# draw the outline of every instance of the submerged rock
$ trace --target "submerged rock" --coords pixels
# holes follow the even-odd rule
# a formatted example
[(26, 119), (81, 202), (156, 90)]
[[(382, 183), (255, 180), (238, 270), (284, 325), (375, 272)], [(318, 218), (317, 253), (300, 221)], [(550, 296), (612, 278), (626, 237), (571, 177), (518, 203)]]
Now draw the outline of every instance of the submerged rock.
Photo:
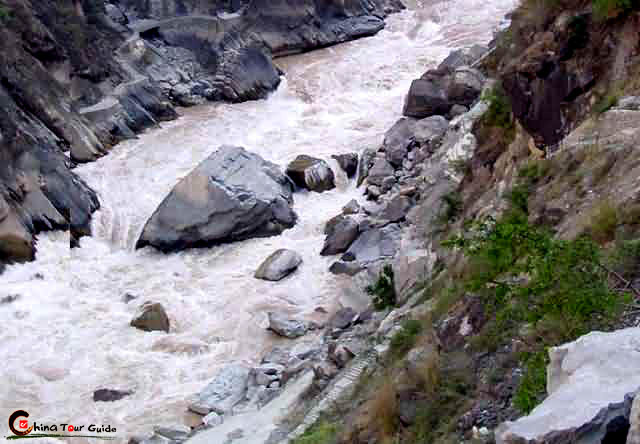
[(131, 395), (133, 392), (129, 391), (125, 391), (112, 389), (99, 389), (93, 392), (93, 402), (112, 402), (117, 401)]
[(335, 179), (334, 174), (328, 164), (324, 160), (305, 155), (300, 155), (292, 162), (287, 167), (286, 173), (298, 187), (307, 189), (312, 191), (323, 192), (335, 188)]
[(632, 400), (640, 389), (640, 333), (640, 328), (635, 327), (608, 333), (592, 332), (573, 342), (551, 349), (549, 353), (551, 361), (547, 370), (547, 385), (548, 397), (526, 417), (500, 425), (496, 431), (496, 444), (541, 444), (550, 442), (583, 444), (607, 442), (612, 436), (603, 441), (609, 434), (618, 433), (621, 417), (628, 427)]
[(259, 279), (274, 281), (278, 281), (295, 271), (302, 262), (301, 256), (297, 253), (291, 250), (281, 249), (275, 252), (266, 259), (259, 267), (254, 276)]
[(164, 331), (168, 333), (170, 329), (170, 322), (163, 306), (159, 303), (145, 302), (139, 309), (133, 320), (131, 321), (130, 325), (141, 330), (148, 331)]
[(165, 252), (252, 238), (275, 235), (294, 225), (296, 216), (292, 208), (292, 191), (289, 182), (278, 166), (240, 147), (223, 146), (178, 183), (161, 204), (146, 224), (136, 247), (140, 248), (151, 245)]

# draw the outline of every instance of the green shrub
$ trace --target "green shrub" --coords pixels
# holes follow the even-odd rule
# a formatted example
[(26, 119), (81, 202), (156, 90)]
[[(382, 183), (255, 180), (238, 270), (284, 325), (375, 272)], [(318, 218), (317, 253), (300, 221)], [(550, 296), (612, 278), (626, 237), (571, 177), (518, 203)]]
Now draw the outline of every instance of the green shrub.
[(391, 265), (387, 264), (383, 268), (374, 284), (367, 286), (365, 290), (372, 298), (373, 305), (376, 310), (383, 310), (389, 307), (395, 306), (396, 302), (396, 296), (394, 284), (394, 273)]
[(612, 253), (610, 259), (611, 268), (624, 278), (628, 280), (634, 279), (640, 276), (640, 239), (633, 239), (635, 240), (620, 241)]
[(509, 98), (500, 85), (496, 85), (493, 89), (485, 93), (483, 98), (489, 105), (488, 109), (483, 118), (485, 124), (498, 127), (509, 130), (514, 129), (514, 123), (511, 117), (511, 103)]
[(548, 355), (546, 350), (531, 354), (524, 359), (524, 374), (514, 396), (513, 402), (516, 407), (521, 413), (526, 414), (530, 413), (533, 408), (540, 403), (546, 391), (546, 369), (548, 362)]
[(400, 330), (392, 337), (390, 345), (393, 353), (396, 357), (406, 354), (415, 344), (418, 336), (423, 330), (423, 326), (421, 322), (417, 320), (407, 320), (404, 321)]
[(311, 427), (301, 436), (293, 441), (292, 444), (331, 444), (337, 441), (338, 428), (334, 425), (324, 421), (315, 424)]

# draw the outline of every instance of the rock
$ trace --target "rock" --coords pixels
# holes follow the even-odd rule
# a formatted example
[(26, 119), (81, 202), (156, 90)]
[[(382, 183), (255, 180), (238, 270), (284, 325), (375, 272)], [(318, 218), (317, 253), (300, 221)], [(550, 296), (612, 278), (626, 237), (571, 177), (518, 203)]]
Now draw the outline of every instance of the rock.
[(344, 368), (348, 363), (355, 355), (348, 348), (341, 344), (335, 345), (333, 342), (329, 347), (329, 358), (336, 364), (338, 368)]
[(484, 86), (485, 78), (481, 72), (475, 69), (466, 67), (460, 67), (454, 71), (448, 83), (447, 100), (453, 104), (469, 107), (479, 96)]
[(268, 329), (281, 336), (292, 339), (302, 336), (307, 333), (308, 327), (307, 323), (298, 320), (290, 319), (286, 315), (271, 312), (268, 314), (269, 322)]
[(347, 203), (342, 209), (342, 214), (346, 215), (350, 215), (359, 213), (360, 209), (360, 206), (357, 200), (353, 199)]
[(267, 363), (282, 365), (286, 365), (290, 358), (290, 353), (288, 349), (278, 347), (274, 347), (263, 357), (262, 362), (264, 364), (269, 364)]
[(313, 367), (314, 377), (316, 379), (321, 379), (328, 380), (332, 379), (339, 373), (339, 369), (332, 363), (327, 361), (325, 361)]
[(359, 160), (358, 171), (357, 186), (359, 187), (364, 181), (368, 176), (370, 168), (373, 166), (377, 154), (377, 150), (373, 148), (367, 148), (362, 153)]
[(191, 85), (181, 84), (177, 84), (171, 91), (171, 97), (175, 103), (181, 106), (188, 107), (198, 105), (204, 103), (205, 100), (201, 95), (193, 94)]
[(136, 299), (138, 297), (129, 293), (125, 293), (122, 299), (122, 301), (126, 304)]
[(458, 68), (465, 66), (470, 66), (477, 61), (488, 51), (487, 47), (479, 45), (474, 45), (471, 47), (453, 51), (442, 61), (438, 67), (438, 70), (446, 70), (453, 71)]
[(454, 104), (448, 114), (448, 118), (450, 119), (454, 119), (454, 118), (467, 112), (468, 112), (468, 108), (462, 105)]
[(304, 155), (298, 155), (295, 160), (288, 165), (286, 173), (298, 187), (307, 189), (313, 191), (322, 192), (335, 188), (335, 180), (333, 172), (327, 163), (323, 160)]
[(188, 408), (194, 412), (203, 415), (207, 415), (212, 411), (217, 413), (223, 415), (231, 411), (233, 407), (243, 399), (248, 385), (249, 373), (249, 369), (240, 365), (233, 364), (222, 368), (198, 396), (198, 400)]
[(302, 262), (302, 257), (297, 253), (291, 250), (281, 249), (275, 252), (266, 259), (259, 267), (255, 274), (255, 278), (272, 281), (278, 281), (294, 272)]
[(381, 212), (378, 217), (383, 220), (391, 223), (396, 222), (403, 220), (412, 206), (411, 200), (407, 197), (403, 195), (398, 194), (388, 201)]
[(331, 318), (328, 323), (328, 327), (332, 328), (345, 329), (352, 325), (358, 317), (358, 313), (354, 309), (350, 307), (346, 307), (337, 311)]
[(213, 411), (203, 417), (202, 422), (208, 427), (215, 427), (221, 425), (224, 421), (221, 415), (214, 411)]
[(358, 237), (359, 231), (358, 223), (352, 217), (344, 217), (335, 225), (326, 239), (322, 250), (320, 254), (324, 256), (339, 254), (345, 252), (356, 238)]
[(372, 200), (377, 201), (380, 196), (382, 195), (382, 191), (380, 187), (373, 185), (371, 185), (367, 187), (366, 192), (367, 197)]
[(640, 444), (640, 397), (636, 393), (632, 406), (629, 419), (630, 428), (626, 440), (626, 444)]
[(186, 177), (179, 182), (161, 204), (146, 224), (135, 248), (140, 248), (150, 245), (166, 252), (251, 238), (275, 235), (294, 225), (296, 216), (292, 209), (292, 191), (289, 182), (276, 165), (266, 161), (259, 156), (238, 147), (224, 146), (204, 161)]
[(346, 219), (346, 216), (342, 214), (338, 214), (340, 215), (335, 216), (325, 223), (324, 234), (328, 236), (332, 234), (337, 226), (341, 223)]
[(392, 165), (396, 167), (400, 167), (408, 153), (410, 147), (413, 141), (415, 123), (414, 119), (403, 117), (396, 122), (387, 132), (385, 135), (383, 143), (383, 148), (385, 152), (387, 161)]
[(428, 117), (434, 115), (445, 115), (450, 109), (452, 105), (448, 100), (446, 96), (446, 92), (442, 83), (429, 79), (417, 79), (412, 82), (404, 104), (403, 115), (410, 117), (421, 118)]
[(374, 185), (380, 186), (385, 178), (390, 176), (394, 176), (394, 169), (391, 164), (387, 161), (385, 157), (378, 156), (375, 160), (373, 165), (369, 171), (367, 179), (368, 183)]
[(184, 441), (188, 438), (191, 433), (191, 428), (183, 425), (174, 425), (170, 427), (163, 426), (154, 428), (154, 432), (158, 435), (162, 436), (171, 440), (172, 441), (180, 442)]
[(632, 400), (640, 388), (640, 375), (637, 371), (640, 366), (640, 328), (635, 327), (616, 331), (610, 333), (592, 332), (573, 342), (551, 349), (549, 353), (551, 361), (547, 369), (547, 385), (548, 397), (527, 416), (512, 422), (505, 422), (496, 429), (496, 444), (540, 444), (550, 442), (600, 443), (609, 441), (613, 436), (605, 438), (608, 434), (620, 433), (620, 417), (628, 424)]
[(0, 305), (8, 304), (12, 303), (21, 298), (21, 295), (19, 294), (11, 294), (0, 298)]
[(358, 155), (355, 153), (349, 153), (345, 154), (341, 154), (332, 156), (338, 163), (342, 170), (346, 173), (348, 178), (352, 178), (357, 173), (358, 163)]
[(330, 272), (337, 275), (344, 274), (350, 276), (354, 276), (358, 273), (364, 269), (359, 263), (355, 262), (349, 262), (337, 261), (332, 264), (329, 269)]
[(141, 330), (148, 331), (164, 331), (168, 333), (170, 329), (170, 322), (163, 306), (159, 303), (148, 302), (139, 307), (138, 311), (131, 322), (130, 325)]
[(129, 391), (116, 390), (112, 389), (99, 389), (93, 392), (93, 402), (112, 402), (117, 401), (133, 394), (133, 392)]
[(620, 99), (616, 105), (615, 109), (635, 111), (640, 111), (640, 96), (627, 96)]
[[(358, 263), (363, 264), (368, 264), (383, 259), (393, 258), (398, 250), (399, 245), (400, 233), (399, 226), (395, 224), (391, 224), (381, 228), (376, 228), (366, 231), (359, 236), (350, 247), (348, 252), (354, 255)], [(352, 263), (348, 263), (350, 268)]]

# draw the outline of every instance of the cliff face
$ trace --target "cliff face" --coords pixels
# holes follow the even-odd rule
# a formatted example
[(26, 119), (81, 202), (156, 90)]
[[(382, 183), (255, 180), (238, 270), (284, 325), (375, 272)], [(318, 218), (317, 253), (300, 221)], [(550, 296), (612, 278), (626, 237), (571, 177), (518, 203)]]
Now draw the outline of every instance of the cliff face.
[(3, 57), (0, 75), (0, 261), (29, 260), (34, 256), (34, 236), (39, 230), (71, 228), (74, 237), (88, 234), (91, 215), (100, 206), (96, 195), (71, 171), (75, 163), (92, 161), (108, 152), (109, 147), (160, 121), (176, 118), (174, 105), (189, 106), (209, 100), (241, 101), (261, 98), (277, 87), (280, 73), (272, 61), (275, 56), (317, 48), (376, 33), (384, 27), (383, 16), (402, 7), (398, 0), (357, 0), (334, 2), (307, 0), (287, 1), (203, 0), (123, 0), (108, 2), (101, 0), (1, 0), (0, 5), (0, 52)]

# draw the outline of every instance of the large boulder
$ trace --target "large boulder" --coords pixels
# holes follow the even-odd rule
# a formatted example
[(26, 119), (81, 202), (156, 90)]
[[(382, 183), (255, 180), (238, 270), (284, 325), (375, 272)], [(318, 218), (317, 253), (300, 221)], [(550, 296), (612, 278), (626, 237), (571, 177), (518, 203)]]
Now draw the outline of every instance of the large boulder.
[(132, 320), (130, 325), (141, 330), (148, 331), (164, 331), (168, 333), (170, 328), (170, 321), (163, 306), (159, 303), (148, 302), (139, 307), (138, 311)]
[(296, 216), (292, 208), (292, 190), (289, 182), (278, 166), (240, 147), (223, 146), (178, 183), (147, 222), (137, 245), (137, 249), (150, 245), (165, 252), (265, 236), (276, 235), (295, 224)]
[(356, 238), (358, 237), (359, 231), (359, 225), (357, 221), (350, 217), (343, 217), (338, 221), (336, 225), (332, 227), (325, 240), (323, 248), (320, 254), (324, 256), (333, 255), (345, 252)]
[(294, 251), (285, 249), (280, 249), (269, 256), (259, 267), (254, 276), (259, 279), (274, 281), (278, 281), (282, 279), (295, 271), (302, 262), (302, 257)]
[(366, 265), (380, 260), (393, 258), (398, 251), (401, 234), (400, 227), (396, 224), (390, 224), (380, 228), (376, 228), (365, 231), (352, 243), (346, 254), (352, 255), (359, 264)]
[(406, 99), (403, 114), (410, 117), (421, 118), (437, 115), (447, 115), (455, 104), (467, 107), (473, 104), (480, 94), (483, 88), (485, 80), (484, 75), (476, 69), (462, 66), (455, 69), (444, 68), (427, 71), (421, 78), (413, 81)]
[(307, 189), (312, 191), (323, 192), (335, 188), (335, 177), (333, 172), (327, 163), (323, 160), (305, 155), (298, 155), (296, 159), (289, 164), (287, 168), (286, 173), (298, 187)]
[(635, 327), (616, 331), (610, 333), (592, 332), (573, 342), (551, 349), (549, 353), (550, 363), (547, 369), (547, 385), (548, 397), (526, 417), (500, 425), (496, 431), (496, 444), (520, 444), (567, 443), (581, 444), (607, 442), (625, 442), (621, 440), (612, 440), (613, 434), (619, 432), (617, 425), (624, 424), (628, 427), (632, 400), (640, 389), (640, 328)]
[(281, 336), (292, 339), (302, 336), (309, 330), (309, 326), (306, 322), (290, 318), (285, 314), (271, 312), (267, 314), (269, 323), (268, 329)]
[(198, 396), (197, 401), (190, 405), (189, 409), (194, 412), (203, 415), (207, 415), (212, 412), (222, 415), (230, 412), (233, 407), (243, 399), (247, 390), (250, 372), (250, 369), (241, 365), (232, 364), (222, 368)]

